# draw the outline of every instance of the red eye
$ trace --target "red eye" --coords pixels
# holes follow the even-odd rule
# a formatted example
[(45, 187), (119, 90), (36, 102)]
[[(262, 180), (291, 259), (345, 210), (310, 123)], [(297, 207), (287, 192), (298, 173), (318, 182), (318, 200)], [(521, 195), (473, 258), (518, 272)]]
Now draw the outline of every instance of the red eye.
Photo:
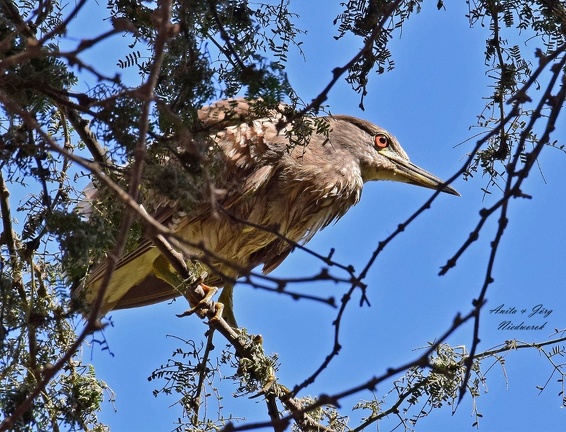
[(380, 149), (386, 148), (387, 147), (389, 143), (389, 139), (387, 135), (381, 134), (377, 134), (375, 137), (375, 145)]

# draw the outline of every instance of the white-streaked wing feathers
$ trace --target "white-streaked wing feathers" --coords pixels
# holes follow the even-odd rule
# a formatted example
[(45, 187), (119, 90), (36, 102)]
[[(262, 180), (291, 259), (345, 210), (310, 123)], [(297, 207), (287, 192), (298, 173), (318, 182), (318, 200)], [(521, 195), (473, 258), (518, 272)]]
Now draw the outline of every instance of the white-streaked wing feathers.
[[(192, 245), (199, 244), (223, 260), (207, 257), (217, 272), (211, 270), (211, 279), (204, 282), (210, 285), (223, 285), (221, 274), (234, 278), (242, 275), (241, 269), (250, 270), (260, 264), (264, 264), (264, 272), (270, 272), (284, 260), (293, 248), (292, 242), (306, 243), (319, 230), (343, 215), (348, 208), (359, 200), (362, 186), (359, 167), (345, 150), (334, 149), (331, 141), (327, 144), (327, 137), (314, 134), (308, 146), (290, 150), (285, 128), (279, 131), (277, 125), (282, 116), (273, 110), (268, 118), (251, 118), (249, 102), (241, 100), (220, 102), (198, 111), (203, 128), (218, 147), (225, 169), (213, 189), (221, 193), (187, 214), (176, 203), (160, 202), (154, 217)], [(137, 249), (120, 259), (109, 286), (102, 313), (114, 308), (135, 307), (164, 300), (178, 295), (170, 286), (153, 275), (151, 263), (159, 254), (150, 241), (144, 239)], [(106, 266), (102, 264), (94, 268), (87, 280), (87, 297), (93, 298)], [(186, 246), (191, 258), (197, 258), (203, 254), (202, 249)], [(334, 158), (341, 158), (341, 169), (337, 172), (333, 162)], [(308, 151), (311, 145), (317, 145), (317, 152)], [(274, 230), (287, 238), (290, 242), (274, 234)], [(232, 262), (236, 267), (224, 264), (224, 259)], [(331, 126), (338, 120), (329, 118)], [(262, 226), (268, 229), (259, 229), (254, 226)]]

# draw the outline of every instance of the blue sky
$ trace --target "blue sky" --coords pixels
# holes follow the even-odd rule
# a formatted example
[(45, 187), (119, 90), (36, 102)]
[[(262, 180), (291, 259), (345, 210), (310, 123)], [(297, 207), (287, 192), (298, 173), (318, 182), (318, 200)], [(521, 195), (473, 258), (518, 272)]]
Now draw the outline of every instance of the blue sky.
[[(480, 291), (497, 218), (490, 219), (479, 239), (447, 275), (439, 278), (438, 270), (459, 247), (477, 223), (479, 210), (495, 202), (499, 195), (487, 196), (479, 189), (488, 185), (488, 179), (478, 174), (472, 179), (453, 183), (463, 197), (442, 196), (381, 254), (366, 279), (371, 307), (359, 308), (354, 301), (344, 318), (340, 354), (306, 394), (343, 391), (419, 356), (416, 350), (447, 330), (457, 312), (467, 313)], [(490, 92), (483, 56), (487, 28), (468, 28), (466, 3), (462, 1), (447, 3), (447, 10), (436, 11), (436, 2), (426, 2), (421, 14), (412, 16), (390, 45), (396, 67), (392, 72), (372, 77), (363, 113), (358, 107), (359, 97), (342, 81), (331, 91), (328, 103), (332, 112), (363, 117), (389, 130), (397, 137), (414, 162), (442, 178), (449, 178), (462, 164), (475, 141), (457, 145), (477, 133), (472, 127)], [(566, 197), (563, 191), (565, 154), (548, 147), (540, 158), (540, 173), (534, 170), (522, 189), (534, 198), (510, 203), (510, 222), (502, 242), (481, 323), (481, 352), (512, 338), (527, 342), (546, 341), (554, 328), (566, 328), (565, 275), (566, 230), (563, 223), (566, 209)], [(174, 398), (153, 397), (151, 391), (160, 384), (146, 381), (153, 370), (166, 361), (181, 342), (166, 335), (200, 339), (206, 328), (197, 318), (175, 318), (187, 305), (180, 301), (133, 310), (111, 312), (113, 325), (104, 332), (114, 357), (96, 346), (85, 348), (85, 357), (91, 359), (99, 375), (116, 393), (115, 412), (109, 404), (99, 417), (115, 431), (170, 431), (180, 413)], [(313, 372), (331, 350), (336, 311), (320, 304), (294, 300), (238, 285), (235, 295), (235, 312), (241, 325), (253, 333), (262, 333), (266, 353), (278, 353), (282, 366), (277, 376), (289, 388)], [(560, 388), (555, 376), (542, 394), (535, 387), (544, 385), (552, 371), (550, 363), (534, 350), (506, 354), (505, 372), (497, 365), (486, 374), (487, 387), (477, 401), (482, 431), (563, 431), (566, 413), (561, 407)], [(361, 202), (340, 221), (317, 235), (308, 246), (323, 254), (336, 247), (335, 259), (362, 269), (380, 240), (388, 236), (430, 196), (431, 191), (407, 185), (381, 182), (366, 185)], [(295, 51), (289, 56), (288, 77), (305, 101), (317, 95), (331, 78), (331, 69), (348, 61), (360, 45), (356, 39), (334, 40), (332, 21), (341, 10), (337, 1), (297, 2), (292, 9), (300, 15), (299, 27), (309, 31), (302, 38), (306, 61)], [(526, 310), (540, 304), (551, 310), (545, 331), (498, 331), (502, 318), (487, 312), (500, 304)], [(417, 431), (473, 430), (472, 402), (468, 395), (453, 416), (448, 406), (419, 421)], [(87, 53), (85, 59), (111, 72), (124, 53), (125, 40), (115, 36), (111, 43)], [(273, 276), (312, 275), (322, 266), (304, 253), (296, 252), (275, 271)], [(265, 404), (260, 400), (232, 400), (228, 395), (223, 402), (225, 414), (232, 412), (249, 420), (266, 420)], [(95, 10), (82, 14), (67, 36), (70, 43), (85, 35), (102, 33)], [(448, 340), (453, 346), (471, 347), (471, 325), (466, 325)], [(349, 410), (360, 399), (373, 399), (371, 392), (344, 400), (342, 414), (352, 415), (352, 427), (358, 417)], [(321, 283), (310, 288), (340, 296), (341, 288)], [(393, 418), (380, 424), (381, 431), (392, 430), (398, 422)], [(557, 139), (566, 145), (563, 114)], [(379, 386), (375, 395), (379, 399), (392, 388), (386, 384)], [(535, 44), (520, 46), (527, 53), (534, 52)], [(225, 344), (218, 337), (216, 353)]]

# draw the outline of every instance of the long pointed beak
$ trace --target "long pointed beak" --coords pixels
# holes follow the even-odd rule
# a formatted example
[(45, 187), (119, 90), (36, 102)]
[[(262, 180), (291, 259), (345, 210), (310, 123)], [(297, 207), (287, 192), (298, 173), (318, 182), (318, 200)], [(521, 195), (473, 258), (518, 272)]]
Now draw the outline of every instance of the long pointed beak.
[(442, 180), (430, 173), (407, 160), (398, 156), (394, 152), (380, 152), (395, 164), (395, 180), (404, 182), (432, 189), (439, 190), (446, 193), (458, 196), (461, 196), (455, 189), (450, 186), (445, 184)]

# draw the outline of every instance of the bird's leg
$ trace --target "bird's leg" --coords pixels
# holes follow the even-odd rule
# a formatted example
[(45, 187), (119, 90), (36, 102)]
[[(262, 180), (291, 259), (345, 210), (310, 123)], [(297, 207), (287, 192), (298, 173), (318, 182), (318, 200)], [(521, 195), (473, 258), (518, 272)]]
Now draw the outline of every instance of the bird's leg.
[(191, 289), (182, 289), (186, 285), (188, 281), (181, 279), (176, 272), (172, 269), (168, 260), (163, 255), (159, 255), (153, 262), (153, 268), (155, 276), (161, 279), (181, 293), (189, 302), (191, 308), (177, 316), (184, 317), (196, 313), (203, 319), (207, 314), (208, 310), (214, 309), (214, 315), (211, 319), (221, 316), (224, 306), (218, 303), (213, 302), (212, 299), (218, 290), (218, 288), (206, 285), (201, 281), (206, 277), (206, 273), (200, 276), (198, 281), (189, 282), (194, 287)]
[(224, 306), (222, 303), (212, 301), (213, 297), (219, 289), (216, 287), (211, 287), (199, 281), (198, 286), (203, 291), (203, 295), (202, 299), (197, 302), (194, 306), (191, 304), (192, 307), (188, 310), (176, 316), (183, 317), (191, 315), (195, 313), (200, 317), (204, 318), (209, 310), (214, 309), (214, 314), (209, 320), (213, 320), (217, 319), (221, 317)]
[(239, 328), (235, 318), (233, 306), (233, 289), (234, 287), (232, 283), (227, 282), (224, 287), (218, 299), (220, 304), (222, 304), (223, 310), (222, 316), (226, 321), (232, 328)]

